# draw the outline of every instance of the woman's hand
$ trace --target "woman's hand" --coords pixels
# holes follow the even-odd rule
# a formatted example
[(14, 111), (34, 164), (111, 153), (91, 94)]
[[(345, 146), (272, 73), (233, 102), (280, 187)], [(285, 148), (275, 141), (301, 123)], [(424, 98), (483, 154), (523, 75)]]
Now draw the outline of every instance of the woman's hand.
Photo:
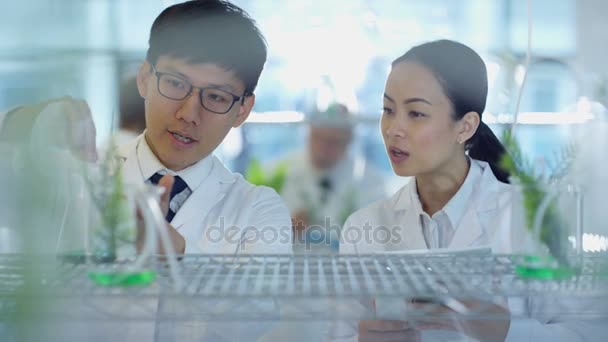
[(432, 304), (436, 308), (428, 308), (428, 315), (437, 315), (438, 319), (417, 320), (412, 326), (417, 330), (448, 330), (457, 331), (481, 341), (504, 341), (508, 332), (510, 325), (510, 314), (509, 310), (502, 306), (494, 303), (474, 300), (460, 301), (468, 309), (474, 312), (476, 316), (483, 317), (492, 317), (483, 319), (475, 319), (464, 317), (460, 314), (444, 306), (433, 304), (409, 303), (418, 310), (423, 310)]
[(359, 322), (358, 330), (359, 342), (370, 342), (409, 341), (420, 341), (420, 332), (414, 329), (405, 321), (381, 320), (365, 320)]

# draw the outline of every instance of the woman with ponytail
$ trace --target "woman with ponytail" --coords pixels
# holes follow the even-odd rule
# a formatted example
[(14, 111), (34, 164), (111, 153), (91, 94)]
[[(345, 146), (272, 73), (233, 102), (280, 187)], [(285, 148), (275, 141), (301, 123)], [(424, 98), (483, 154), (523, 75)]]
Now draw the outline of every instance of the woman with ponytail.
[[(393, 170), (399, 176), (412, 177), (409, 182), (390, 198), (379, 201), (350, 215), (342, 230), (340, 253), (345, 254), (371, 253), (420, 249), (487, 247), (496, 253), (508, 253), (510, 249), (509, 233), (510, 225), (510, 194), (509, 175), (498, 166), (505, 149), (482, 119), (488, 91), (486, 67), (480, 56), (467, 46), (453, 41), (441, 40), (416, 46), (394, 61), (385, 86), (383, 112), (380, 125), (382, 135)], [(496, 315), (502, 319), (479, 321), (464, 321), (457, 319), (416, 324), (392, 321), (362, 321), (348, 329), (362, 341), (390, 340), (417, 340), (422, 329), (448, 330), (484, 341), (504, 340), (510, 325), (509, 311), (506, 307), (490, 303), (464, 303), (478, 309), (483, 306), (489, 315)], [(339, 335), (343, 339), (349, 333), (333, 331), (331, 335)]]

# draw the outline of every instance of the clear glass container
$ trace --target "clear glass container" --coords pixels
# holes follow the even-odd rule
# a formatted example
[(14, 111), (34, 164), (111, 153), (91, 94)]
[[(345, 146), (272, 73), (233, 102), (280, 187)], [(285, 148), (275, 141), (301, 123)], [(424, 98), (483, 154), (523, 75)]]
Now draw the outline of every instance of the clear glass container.
[(582, 218), (583, 192), (580, 186), (567, 183), (544, 184), (536, 183), (523, 184), (516, 181), (512, 186), (513, 191), (512, 204), (511, 246), (514, 254), (518, 255), (515, 272), (522, 278), (549, 279), (558, 279), (570, 277), (575, 275), (579, 272), (583, 251), (582, 241), (583, 235), (583, 225)]

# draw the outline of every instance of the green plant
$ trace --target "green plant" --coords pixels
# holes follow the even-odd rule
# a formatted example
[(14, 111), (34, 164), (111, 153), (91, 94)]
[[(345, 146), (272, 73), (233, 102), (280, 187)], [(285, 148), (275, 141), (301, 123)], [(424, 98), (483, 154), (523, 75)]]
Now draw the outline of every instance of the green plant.
[(135, 225), (133, 207), (130, 203), (122, 175), (122, 168), (116, 157), (116, 147), (112, 142), (100, 166), (99, 174), (94, 177), (85, 177), (92, 201), (99, 214), (99, 218), (94, 232), (94, 256), (98, 261), (107, 262), (112, 262), (116, 260), (120, 245), (126, 243), (130, 244), (134, 243)]
[(267, 186), (272, 188), (278, 193), (280, 193), (284, 184), (287, 172), (288, 166), (287, 162), (283, 162), (278, 165), (272, 172), (268, 172), (264, 169), (259, 161), (255, 159), (252, 159), (249, 164), (245, 173), (245, 178), (251, 183), (256, 185), (260, 185)]
[[(506, 130), (502, 137), (502, 141), (507, 151), (501, 159), (500, 165), (504, 170), (509, 172), (512, 180), (522, 190), (525, 221), (526, 228), (531, 231), (534, 226), (534, 222), (539, 206), (548, 194), (548, 187), (557, 185), (561, 179), (565, 177), (573, 162), (576, 149), (571, 145), (566, 148), (556, 157), (548, 174), (537, 174), (531, 162), (524, 157), (519, 143), (512, 135), (510, 130)], [(568, 244), (565, 224), (555, 203), (551, 203), (546, 210), (540, 228), (539, 240), (547, 247), (550, 255), (562, 265), (568, 265), (567, 251), (566, 244)]]

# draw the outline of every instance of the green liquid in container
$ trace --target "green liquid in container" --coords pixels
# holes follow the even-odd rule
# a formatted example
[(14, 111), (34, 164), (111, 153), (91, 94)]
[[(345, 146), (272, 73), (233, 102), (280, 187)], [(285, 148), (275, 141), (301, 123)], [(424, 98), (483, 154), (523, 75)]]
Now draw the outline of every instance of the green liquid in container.
[(523, 262), (516, 265), (515, 270), (517, 275), (522, 278), (527, 279), (556, 280), (567, 279), (576, 275), (577, 273), (577, 269), (566, 265), (558, 265), (558, 264), (542, 258), (538, 256), (523, 256)]
[(144, 271), (132, 272), (106, 272), (100, 271), (88, 273), (88, 277), (94, 282), (99, 285), (106, 286), (120, 286), (124, 287), (137, 286), (146, 286), (154, 281), (156, 277), (156, 271), (145, 270)]

